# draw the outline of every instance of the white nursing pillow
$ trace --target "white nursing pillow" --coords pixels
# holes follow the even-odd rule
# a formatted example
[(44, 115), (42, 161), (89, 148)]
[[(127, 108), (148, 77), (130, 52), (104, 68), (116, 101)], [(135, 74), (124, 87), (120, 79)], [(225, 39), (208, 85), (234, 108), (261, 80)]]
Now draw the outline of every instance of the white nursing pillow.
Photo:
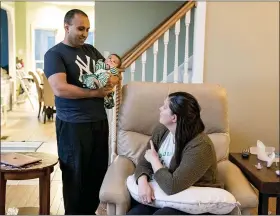
[[(206, 187), (197, 187), (193, 186), (183, 191), (173, 195), (168, 196), (159, 186), (155, 181), (151, 181), (153, 182), (149, 182), (154, 191), (155, 198), (154, 202), (148, 205), (159, 208), (170, 207), (187, 213), (194, 214), (201, 214), (205, 213), (218, 214), (228, 214), (239, 204), (235, 198), (232, 194), (225, 190), (220, 188)], [(127, 178), (126, 184), (131, 195), (136, 201), (141, 202), (138, 195), (138, 187), (133, 174)]]

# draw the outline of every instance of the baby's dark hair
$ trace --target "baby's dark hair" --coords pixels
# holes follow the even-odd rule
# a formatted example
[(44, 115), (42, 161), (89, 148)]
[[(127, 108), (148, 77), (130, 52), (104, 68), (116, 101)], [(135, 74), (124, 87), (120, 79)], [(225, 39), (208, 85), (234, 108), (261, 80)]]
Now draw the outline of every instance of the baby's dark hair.
[(114, 53), (112, 54), (110, 54), (116, 56), (119, 60), (120, 62), (117, 66), (118, 69), (121, 65), (122, 63), (121, 57), (118, 55)]

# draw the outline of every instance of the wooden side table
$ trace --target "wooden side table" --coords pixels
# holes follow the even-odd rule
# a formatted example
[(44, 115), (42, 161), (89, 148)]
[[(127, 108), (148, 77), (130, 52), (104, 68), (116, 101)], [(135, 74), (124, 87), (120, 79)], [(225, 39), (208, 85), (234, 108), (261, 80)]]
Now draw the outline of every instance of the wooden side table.
[(21, 153), (34, 157), (42, 159), (42, 161), (38, 163), (21, 168), (13, 168), (9, 166), (5, 166), (1, 165), (0, 182), (0, 215), (5, 215), (6, 191), (6, 184), (7, 180), (25, 180), (30, 179), (39, 178), (39, 215), (50, 215), (50, 176), (54, 169), (54, 167), (58, 162), (58, 158), (54, 155), (38, 152)]
[[(238, 166), (243, 173), (251, 184), (252, 184), (257, 188), (259, 192), (259, 196), (258, 215), (268, 215), (268, 201), (269, 197), (277, 197), (276, 212), (277, 215), (280, 215), (280, 177), (276, 175), (275, 170), (279, 169), (279, 165), (277, 168), (274, 162), (270, 168), (266, 168), (266, 162), (258, 160), (256, 155), (252, 155), (252, 153), (248, 159), (243, 159), (240, 153), (229, 153), (229, 160), (233, 163)], [(254, 166), (260, 163), (263, 167), (260, 171)]]

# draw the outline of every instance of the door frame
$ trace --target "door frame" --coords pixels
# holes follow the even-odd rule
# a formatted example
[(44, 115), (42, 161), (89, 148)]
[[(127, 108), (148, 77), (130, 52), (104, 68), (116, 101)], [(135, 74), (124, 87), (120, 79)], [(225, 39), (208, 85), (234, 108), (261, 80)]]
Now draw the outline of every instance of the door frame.
[(6, 2), (1, 2), (1, 9), (5, 10), (7, 14), (8, 26), (8, 35), (9, 39), (8, 42), (9, 68), (9, 74), (12, 78), (13, 84), (14, 84), (13, 93), (13, 104), (16, 100), (16, 82), (17, 78), (16, 73), (16, 55), (15, 42), (16, 44), (15, 37), (15, 9), (11, 6), (5, 3)]
[(205, 45), (206, 24), (206, 10), (207, 2), (205, 1), (197, 1), (196, 4), (195, 14), (194, 21), (194, 32), (193, 53), (193, 58), (192, 79), (192, 83), (203, 83), (204, 81), (204, 65)]

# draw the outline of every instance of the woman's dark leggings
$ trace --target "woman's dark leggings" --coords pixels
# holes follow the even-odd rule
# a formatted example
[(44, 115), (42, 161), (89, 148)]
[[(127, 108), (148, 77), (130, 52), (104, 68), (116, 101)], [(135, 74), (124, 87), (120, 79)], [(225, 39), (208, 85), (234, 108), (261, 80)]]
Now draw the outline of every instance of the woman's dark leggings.
[(128, 215), (186, 215), (187, 213), (171, 208), (167, 207), (161, 208), (152, 207), (147, 205), (142, 204), (136, 201), (132, 198), (131, 197), (132, 201), (131, 204), (131, 208), (127, 214)]

